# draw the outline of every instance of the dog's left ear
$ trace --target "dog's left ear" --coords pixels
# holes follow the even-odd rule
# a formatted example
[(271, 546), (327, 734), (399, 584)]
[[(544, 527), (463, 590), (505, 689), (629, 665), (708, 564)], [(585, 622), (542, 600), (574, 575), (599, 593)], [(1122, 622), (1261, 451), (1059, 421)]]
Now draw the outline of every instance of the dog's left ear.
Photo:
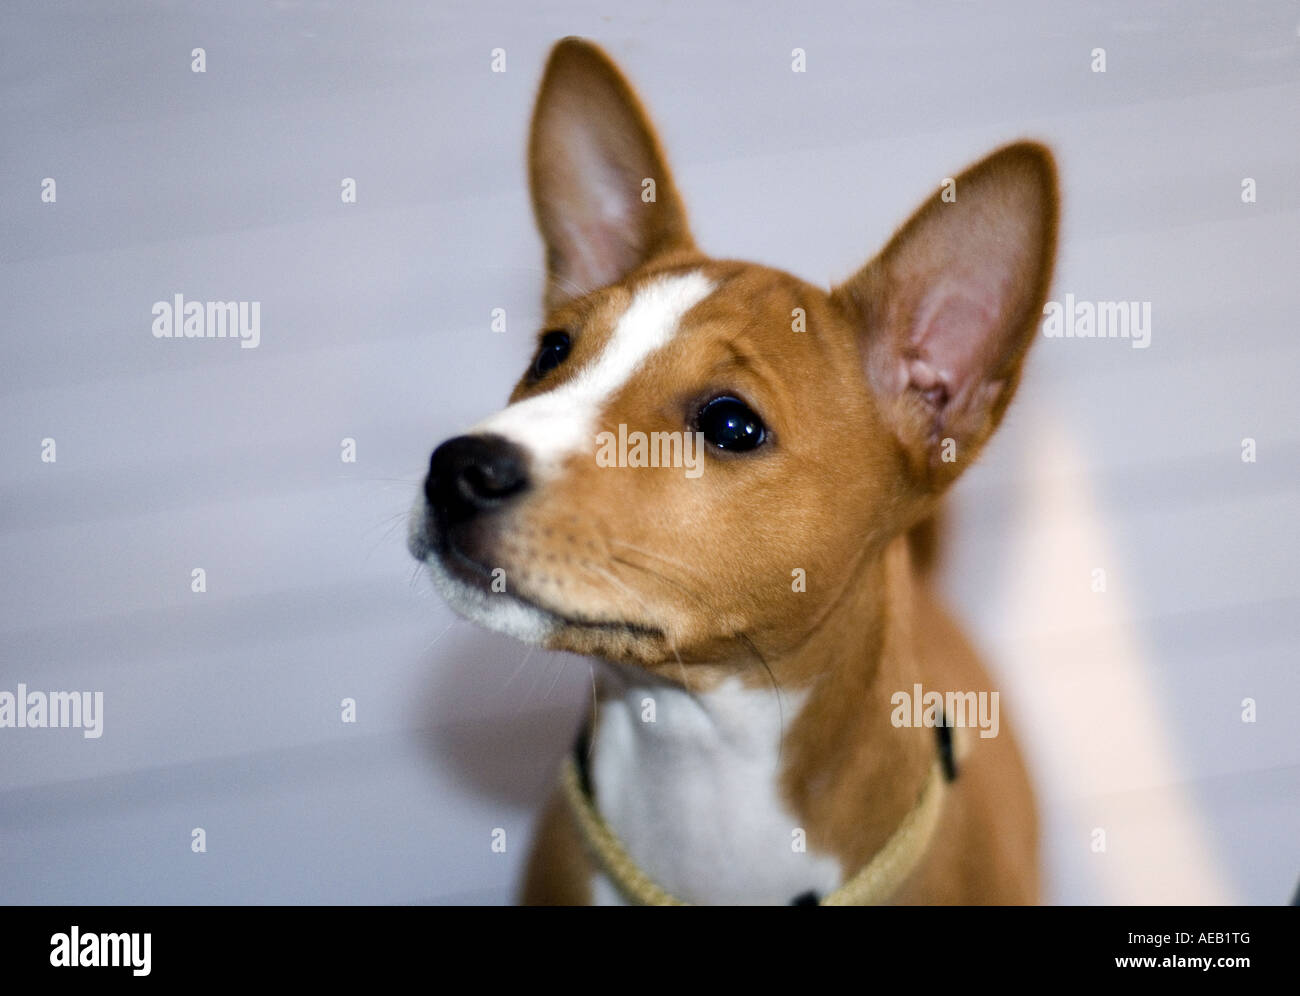
[(546, 245), (548, 278), (545, 303), (549, 310), (569, 299), (618, 281), (653, 257), (677, 249), (693, 248), (685, 211), (652, 126), (630, 85), (602, 49), (579, 38), (566, 38), (551, 51), (534, 111), (529, 149), (530, 182), (535, 215)]
[(998, 425), (1018, 383), (1022, 363), (1033, 338), (1049, 286), (1055, 250), (1058, 208), (1055, 168), (1050, 154), (1043, 146), (1023, 142), (999, 150), (944, 186), (899, 230), (879, 256), (831, 294), (857, 329), (868, 380), (900, 442), (915, 484), (927, 493), (937, 494), (966, 468)]

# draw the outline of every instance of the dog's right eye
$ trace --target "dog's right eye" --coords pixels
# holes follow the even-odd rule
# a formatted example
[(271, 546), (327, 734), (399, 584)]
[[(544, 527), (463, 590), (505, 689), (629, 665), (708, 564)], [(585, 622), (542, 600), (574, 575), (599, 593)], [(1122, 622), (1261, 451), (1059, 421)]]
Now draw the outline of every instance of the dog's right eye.
[(533, 379), (539, 380), (565, 360), (570, 353), (571, 341), (568, 333), (562, 330), (551, 330), (543, 335), (540, 346), (532, 365), (531, 372)]
[(766, 440), (766, 429), (760, 417), (742, 401), (734, 397), (723, 395), (708, 401), (699, 411), (696, 417), (696, 426), (706, 441), (720, 449), (738, 451), (752, 451)]

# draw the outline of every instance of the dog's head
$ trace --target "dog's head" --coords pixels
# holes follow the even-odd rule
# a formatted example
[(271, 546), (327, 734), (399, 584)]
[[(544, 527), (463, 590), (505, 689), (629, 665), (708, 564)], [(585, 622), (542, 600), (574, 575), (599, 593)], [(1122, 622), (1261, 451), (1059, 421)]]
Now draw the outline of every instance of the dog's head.
[(1047, 293), (1055, 242), (1057, 202), (1053, 160), (1043, 147), (1024, 143), (1003, 148), (954, 179), (920, 208), (874, 260), (829, 292), (764, 266), (706, 258), (694, 245), (680, 198), (651, 125), (627, 82), (599, 48), (572, 38), (557, 44), (549, 60), (534, 113), (529, 153), (533, 205), (547, 251), (546, 319), (535, 352), (504, 410), (437, 448), (411, 523), (410, 545), (455, 609), (489, 627), (546, 646), (648, 665), (718, 659), (749, 643), (780, 648), (800, 641), (843, 595), (868, 559), (930, 511), (937, 497), (973, 459), (999, 422), (1014, 392)]

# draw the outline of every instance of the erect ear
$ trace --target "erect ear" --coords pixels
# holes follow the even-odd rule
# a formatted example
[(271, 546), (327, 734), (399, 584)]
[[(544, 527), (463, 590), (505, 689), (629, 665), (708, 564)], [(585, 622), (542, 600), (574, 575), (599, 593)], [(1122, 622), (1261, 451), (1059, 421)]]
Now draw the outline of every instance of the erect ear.
[(944, 186), (899, 230), (879, 256), (831, 294), (858, 329), (868, 379), (901, 443), (917, 485), (936, 494), (968, 466), (997, 426), (1012, 397), (1048, 291), (1055, 250), (1058, 208), (1055, 167), (1046, 147), (1021, 142), (997, 151)]
[(546, 246), (548, 277), (546, 303), (548, 310), (569, 299), (614, 282), (658, 254), (693, 246), (682, 204), (652, 128), (632, 88), (600, 48), (574, 37), (556, 43), (548, 62), (533, 115), (529, 154), (533, 208)]

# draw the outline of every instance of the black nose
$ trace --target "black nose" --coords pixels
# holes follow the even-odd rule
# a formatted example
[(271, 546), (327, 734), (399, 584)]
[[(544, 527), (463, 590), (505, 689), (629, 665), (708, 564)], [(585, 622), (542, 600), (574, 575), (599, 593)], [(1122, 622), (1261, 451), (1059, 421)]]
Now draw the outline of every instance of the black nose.
[(527, 487), (526, 456), (519, 447), (502, 437), (493, 435), (464, 435), (447, 440), (433, 452), (425, 485), (426, 498), (438, 521), (445, 526), (465, 521), (486, 510), (500, 506)]

